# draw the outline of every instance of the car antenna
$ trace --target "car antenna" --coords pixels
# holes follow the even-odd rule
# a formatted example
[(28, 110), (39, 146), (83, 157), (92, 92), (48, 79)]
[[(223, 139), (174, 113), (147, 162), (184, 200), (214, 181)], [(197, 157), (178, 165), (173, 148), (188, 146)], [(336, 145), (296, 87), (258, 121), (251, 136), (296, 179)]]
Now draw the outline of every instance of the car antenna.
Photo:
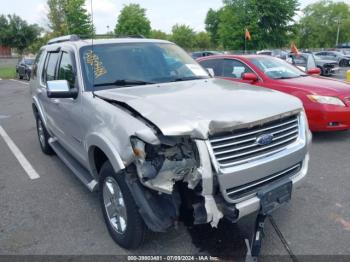
[(92, 62), (93, 62), (92, 65), (93, 72), (92, 75), (92, 90), (93, 98), (95, 98), (94, 88), (95, 72), (95, 61), (94, 50), (94, 23), (93, 18), (94, 20), (93, 13), (93, 0), (90, 0), (91, 16), (91, 46)]

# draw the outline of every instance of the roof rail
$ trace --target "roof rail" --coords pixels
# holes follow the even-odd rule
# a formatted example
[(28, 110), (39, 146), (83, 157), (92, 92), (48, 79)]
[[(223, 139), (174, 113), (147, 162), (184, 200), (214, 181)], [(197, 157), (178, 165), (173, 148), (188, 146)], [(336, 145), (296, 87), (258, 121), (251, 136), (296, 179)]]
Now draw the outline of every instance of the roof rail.
[(55, 38), (54, 38), (50, 40), (49, 40), (47, 44), (49, 45), (57, 43), (65, 42), (70, 41), (76, 41), (80, 40), (80, 37), (78, 35), (72, 34), (74, 35), (68, 35)]

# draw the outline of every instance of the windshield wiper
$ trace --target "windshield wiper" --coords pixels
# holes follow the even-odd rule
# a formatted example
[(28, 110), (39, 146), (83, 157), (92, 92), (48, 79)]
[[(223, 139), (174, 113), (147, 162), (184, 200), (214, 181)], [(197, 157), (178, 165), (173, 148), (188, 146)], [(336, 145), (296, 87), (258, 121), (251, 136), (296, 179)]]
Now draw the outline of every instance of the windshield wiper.
[(157, 84), (154, 82), (150, 82), (139, 80), (120, 79), (119, 79), (113, 82), (107, 83), (96, 84), (93, 86), (97, 87), (102, 86), (109, 86), (113, 85), (118, 86), (133, 86), (140, 85)]
[(184, 77), (172, 79), (171, 82), (177, 82), (184, 81), (197, 80), (201, 79), (205, 79), (209, 78), (204, 76), (203, 77), (197, 76), (192, 76), (190, 77)]

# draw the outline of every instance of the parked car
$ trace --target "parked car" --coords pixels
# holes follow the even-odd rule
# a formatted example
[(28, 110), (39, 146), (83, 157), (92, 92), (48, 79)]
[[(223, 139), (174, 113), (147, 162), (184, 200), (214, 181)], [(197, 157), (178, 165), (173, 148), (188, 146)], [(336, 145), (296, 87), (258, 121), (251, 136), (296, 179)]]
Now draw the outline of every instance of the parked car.
[(333, 75), (337, 72), (339, 71), (338, 63), (330, 60), (324, 60), (317, 56), (310, 53), (299, 53), (301, 54), (290, 53), (288, 56), (287, 62), (289, 62), (305, 72), (309, 69), (315, 68), (316, 67), (320, 69), (321, 71), (321, 75), (324, 76), (329, 76)]
[(33, 63), (34, 63), (34, 58), (24, 58), (20, 60), (16, 66), (16, 75), (18, 79), (25, 79), (29, 81), (30, 79), (31, 72)]
[(350, 65), (350, 55), (344, 55), (343, 53), (336, 51), (324, 51), (320, 52), (317, 52), (313, 54), (325, 60), (329, 60), (337, 62), (339, 66), (343, 67), (348, 66)]
[(181, 210), (187, 210), (192, 216), (195, 224), (209, 223), (215, 228), (223, 217), (234, 222), (249, 214), (262, 210), (268, 214), (290, 199), (292, 187), (306, 175), (308, 166), (308, 148), (311, 138), (301, 101), (292, 96), (258, 87), (211, 78), (206, 71), (183, 50), (169, 41), (125, 38), (93, 41), (81, 40), (75, 36), (67, 36), (51, 40), (40, 51), (36, 60), (30, 84), (33, 110), (37, 125), (38, 138), (42, 151), (46, 154), (56, 153), (90, 191), (98, 190), (104, 218), (110, 234), (119, 245), (126, 248), (136, 248), (141, 244), (147, 228), (156, 232), (164, 232), (178, 222)]
[(191, 54), (192, 58), (196, 59), (202, 57), (204, 57), (214, 55), (218, 55), (223, 53), (216, 51), (199, 51), (197, 52), (192, 52)]
[(308, 74), (280, 59), (268, 56), (253, 55), (247, 56), (225, 55), (227, 56), (215, 56), (199, 59), (199, 63), (205, 68), (209, 68), (214, 72), (216, 77), (223, 78), (231, 81), (248, 83), (284, 92), (298, 97), (303, 103), (307, 115), (310, 128), (313, 131), (329, 131), (346, 130), (350, 129), (350, 85), (341, 81), (315, 76), (312, 74), (320, 74), (320, 69), (308, 69)]
[(262, 55), (266, 55), (275, 57), (280, 58), (286, 60), (287, 56), (288, 56), (288, 52), (283, 50), (277, 49), (273, 49), (275, 50), (265, 50), (257, 51), (257, 54)]

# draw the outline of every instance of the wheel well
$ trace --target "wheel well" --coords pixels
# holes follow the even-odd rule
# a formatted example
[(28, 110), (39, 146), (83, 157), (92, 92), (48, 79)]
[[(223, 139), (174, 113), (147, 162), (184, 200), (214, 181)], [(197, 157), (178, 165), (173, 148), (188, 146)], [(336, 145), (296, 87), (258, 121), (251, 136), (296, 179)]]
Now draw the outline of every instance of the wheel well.
[(102, 166), (108, 159), (108, 157), (106, 155), (100, 148), (96, 147), (95, 147), (93, 151), (93, 155), (94, 163), (97, 174), (99, 174), (100, 170)]
[(39, 113), (38, 114), (38, 110), (35, 104), (33, 102), (32, 105), (32, 109), (35, 117), (37, 117)]

